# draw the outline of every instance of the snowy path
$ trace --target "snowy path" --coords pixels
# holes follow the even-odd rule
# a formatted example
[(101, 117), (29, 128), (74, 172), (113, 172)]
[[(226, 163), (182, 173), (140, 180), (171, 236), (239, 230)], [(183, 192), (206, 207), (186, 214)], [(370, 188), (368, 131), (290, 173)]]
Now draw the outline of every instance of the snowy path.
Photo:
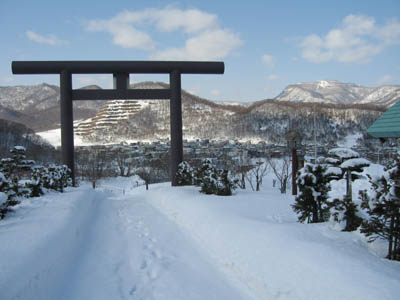
[(188, 237), (181, 232), (178, 227), (152, 207), (139, 196), (134, 197), (122, 194), (122, 190), (111, 191), (109, 186), (94, 192), (88, 188), (83, 188), (60, 195), (47, 195), (39, 205), (34, 203), (20, 210), (17, 218), (6, 220), (0, 224), (0, 240), (13, 241), (13, 235), (19, 239), (13, 244), (0, 246), (0, 299), (205, 299), (243, 299), (241, 292), (234, 288), (212, 264), (204, 253), (200, 252)]
[(290, 206), (294, 198), (267, 187), (261, 192), (241, 191), (231, 197), (221, 197), (200, 194), (197, 187), (172, 188), (169, 183), (152, 185), (148, 192), (143, 187), (133, 188), (134, 182), (128, 178), (117, 178), (104, 181), (96, 191), (87, 186), (61, 193), (52, 193), (40, 198), (26, 199), (14, 215), (0, 222), (0, 300), (25, 299), (29, 300), (122, 299), (214, 299), (345, 300), (397, 300), (400, 283), (400, 263), (386, 260), (376, 255), (360, 234), (339, 232), (331, 229), (329, 223), (313, 224), (299, 224)]

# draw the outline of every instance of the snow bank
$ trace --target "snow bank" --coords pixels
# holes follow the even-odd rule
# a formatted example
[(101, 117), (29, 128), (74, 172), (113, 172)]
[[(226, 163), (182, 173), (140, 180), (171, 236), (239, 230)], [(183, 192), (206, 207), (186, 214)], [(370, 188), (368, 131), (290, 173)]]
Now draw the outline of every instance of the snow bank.
[(271, 189), (271, 178), (265, 177), (261, 192), (239, 191), (231, 198), (200, 194), (197, 187), (171, 187), (169, 183), (152, 185), (147, 192), (144, 186), (137, 186), (132, 178), (117, 178), (102, 182), (99, 189), (93, 190), (87, 184), (75, 189), (68, 188), (66, 193), (49, 193), (43, 197), (24, 200), (15, 213), (0, 222), (0, 283), (1, 299), (221, 299), (397, 299), (400, 280), (399, 263), (380, 258), (371, 251), (365, 240), (358, 233), (338, 232), (331, 229), (329, 223), (301, 225), (290, 207), (294, 196), (280, 194), (278, 189)]
[(153, 205), (175, 222), (197, 241), (198, 245), (208, 252), (220, 269), (239, 286), (246, 288), (257, 299), (396, 299), (400, 276), (398, 263), (383, 260), (371, 253), (365, 240), (359, 234), (339, 232), (332, 230), (329, 223), (304, 225), (296, 222), (296, 217), (289, 206), (294, 202), (291, 196), (281, 196), (278, 191), (267, 190), (260, 193), (245, 192), (239, 191), (236, 196), (224, 198), (198, 195), (196, 189), (189, 187), (177, 189), (170, 193), (165, 185), (152, 188), (147, 198)]

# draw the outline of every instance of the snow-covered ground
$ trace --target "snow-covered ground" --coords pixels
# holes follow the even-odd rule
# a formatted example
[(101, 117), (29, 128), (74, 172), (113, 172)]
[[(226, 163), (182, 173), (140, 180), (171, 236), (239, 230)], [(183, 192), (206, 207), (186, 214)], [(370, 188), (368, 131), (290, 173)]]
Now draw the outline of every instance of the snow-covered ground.
[[(61, 147), (61, 130), (59, 127), (58, 129), (54, 129), (46, 131), (39, 132), (35, 133), (40, 136), (53, 146), (56, 147)], [(87, 146), (98, 145), (97, 141), (93, 143), (92, 142), (88, 142), (82, 139), (82, 136), (74, 134), (74, 145), (77, 146)], [(150, 143), (153, 141), (149, 139), (122, 139), (124, 140), (113, 142), (112, 144), (118, 143), (123, 141), (125, 143), (134, 143), (139, 142), (146, 143)]]
[(352, 134), (347, 136), (344, 141), (340, 142), (338, 142), (338, 147), (352, 148), (353, 147), (357, 145), (357, 140), (360, 138), (362, 138), (362, 134), (360, 133), (355, 133), (357, 134)]
[[(56, 147), (60, 147), (61, 145), (61, 130), (62, 129), (59, 128), (50, 130), (46, 131), (38, 132), (36, 134), (40, 136), (53, 146)], [(90, 143), (84, 142), (81, 137), (75, 134), (74, 135), (74, 142), (75, 146), (88, 146), (92, 144)]]
[(0, 299), (297, 299), (397, 299), (400, 282), (400, 263), (386, 260), (375, 255), (360, 234), (334, 231), (329, 224), (299, 224), (290, 207), (294, 197), (287, 195), (282, 196), (277, 189), (272, 189), (271, 179), (265, 179), (262, 192), (238, 191), (233, 197), (220, 197), (200, 194), (197, 187), (171, 187), (169, 183), (152, 185), (147, 192), (143, 186), (137, 187), (135, 179), (117, 178), (104, 181), (96, 191), (86, 185), (61, 193), (50, 193), (40, 198), (25, 199), (16, 211), (0, 223)]

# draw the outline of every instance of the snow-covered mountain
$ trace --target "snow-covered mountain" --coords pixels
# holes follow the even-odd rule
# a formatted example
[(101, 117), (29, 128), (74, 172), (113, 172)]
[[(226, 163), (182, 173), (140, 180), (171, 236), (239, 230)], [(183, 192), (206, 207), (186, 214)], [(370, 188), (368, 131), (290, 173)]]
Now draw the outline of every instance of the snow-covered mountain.
[(383, 86), (375, 88), (368, 96), (367, 96), (362, 100), (357, 103), (363, 104), (374, 103), (372, 104), (381, 105), (387, 107), (391, 106), (400, 100), (400, 86)]
[[(60, 90), (58, 86), (41, 83), (43, 84), (28, 86), (10, 86), (0, 87), (0, 118), (21, 123), (35, 130), (44, 130), (59, 127), (60, 119)], [(76, 101), (74, 104), (74, 119), (84, 119), (95, 114), (104, 103), (101, 101)], [(84, 87), (84, 89), (99, 89), (100, 87), (93, 85)]]
[[(42, 84), (29, 86), (10, 86), (0, 87), (0, 104), (9, 109), (15, 110), (24, 113), (32, 113), (50, 109), (59, 106), (60, 94), (60, 87), (43, 83)], [(97, 101), (79, 101), (74, 103), (74, 107), (90, 109), (98, 108), (102, 105)], [(88, 86), (82, 88), (84, 89), (99, 89), (101, 88), (95, 85)]]
[(382, 86), (375, 88), (361, 86), (351, 83), (344, 83), (337, 81), (329, 81), (324, 80), (315, 82), (294, 84), (287, 87), (275, 98), (276, 100), (300, 102), (318, 102), (336, 104), (370, 104), (386, 106), (387, 107), (393, 105), (396, 101), (400, 100), (400, 86)]
[[(303, 133), (306, 139), (311, 139), (313, 125), (311, 116), (315, 110), (319, 136), (325, 143), (339, 140), (350, 134), (360, 134), (366, 130), (386, 108), (369, 105), (370, 103), (391, 104), (399, 91), (399, 87), (364, 88), (351, 84), (344, 84), (332, 81), (319, 81), (321, 82), (290, 86), (276, 99), (265, 100), (243, 105), (236, 103), (218, 103), (207, 100), (182, 90), (183, 132), (185, 138), (261, 140), (273, 143), (285, 143), (284, 136), (288, 128), (296, 128)], [(129, 139), (147, 139), (156, 140), (165, 139), (170, 136), (169, 101), (163, 100), (113, 100), (111, 101), (75, 101), (74, 108), (75, 132), (89, 142), (103, 143), (108, 142), (117, 142)], [(0, 87), (0, 118), (22, 123), (36, 131), (43, 131), (60, 127), (59, 94), (59, 87), (43, 84), (38, 86), (16, 87)], [(143, 89), (148, 88), (168, 88), (168, 84), (157, 82), (143, 82), (131, 85), (131, 88)], [(319, 101), (315, 108), (308, 102)], [(98, 89), (98, 86), (89, 86), (85, 88)], [(300, 95), (309, 95), (307, 99)], [(366, 99), (363, 103), (359, 98)]]

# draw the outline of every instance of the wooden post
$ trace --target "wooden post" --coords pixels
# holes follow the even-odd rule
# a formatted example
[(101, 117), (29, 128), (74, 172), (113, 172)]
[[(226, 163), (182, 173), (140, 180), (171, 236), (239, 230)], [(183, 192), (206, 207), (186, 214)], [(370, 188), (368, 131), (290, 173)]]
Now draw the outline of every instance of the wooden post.
[(61, 138), (62, 158), (62, 162), (68, 166), (71, 170), (71, 175), (73, 186), (75, 186), (75, 177), (74, 154), (74, 142), (73, 119), (72, 89), (72, 78), (71, 73), (64, 69), (60, 74), (60, 103), (61, 131)]
[(295, 147), (293, 147), (292, 150), (292, 195), (297, 195), (297, 185), (296, 180), (298, 168), (297, 151)]
[(173, 70), (170, 74), (170, 88), (171, 92), (170, 105), (170, 118), (171, 152), (171, 159), (170, 163), (171, 177), (171, 182), (172, 186), (177, 186), (176, 174), (178, 169), (178, 165), (183, 161), (183, 150), (182, 127), (182, 115), (181, 92), (181, 75), (179, 71)]

